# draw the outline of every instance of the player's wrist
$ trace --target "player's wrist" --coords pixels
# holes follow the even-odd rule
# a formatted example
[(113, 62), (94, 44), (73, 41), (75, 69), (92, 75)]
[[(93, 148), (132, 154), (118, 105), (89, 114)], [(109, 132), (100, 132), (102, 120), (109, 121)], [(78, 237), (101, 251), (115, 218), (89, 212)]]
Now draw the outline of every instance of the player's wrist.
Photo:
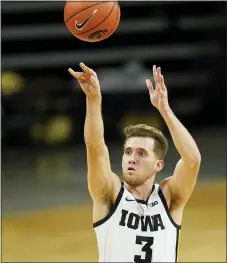
[(100, 104), (102, 100), (102, 98), (101, 94), (99, 95), (87, 95), (86, 98), (87, 103), (94, 104)]
[(158, 109), (160, 113), (162, 116), (167, 115), (171, 113), (172, 113), (172, 111), (169, 105), (166, 106), (160, 109)]
[(170, 104), (167, 104), (163, 106), (159, 108), (158, 107), (158, 111), (161, 113), (166, 113), (172, 111), (169, 105)]

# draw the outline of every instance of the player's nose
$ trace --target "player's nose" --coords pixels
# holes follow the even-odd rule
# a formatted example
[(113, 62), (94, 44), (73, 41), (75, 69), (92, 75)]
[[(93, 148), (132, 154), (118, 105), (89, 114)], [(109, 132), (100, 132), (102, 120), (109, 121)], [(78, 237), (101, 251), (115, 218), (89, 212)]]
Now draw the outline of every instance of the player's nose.
[(136, 164), (136, 161), (132, 159), (130, 161), (129, 159), (129, 164)]

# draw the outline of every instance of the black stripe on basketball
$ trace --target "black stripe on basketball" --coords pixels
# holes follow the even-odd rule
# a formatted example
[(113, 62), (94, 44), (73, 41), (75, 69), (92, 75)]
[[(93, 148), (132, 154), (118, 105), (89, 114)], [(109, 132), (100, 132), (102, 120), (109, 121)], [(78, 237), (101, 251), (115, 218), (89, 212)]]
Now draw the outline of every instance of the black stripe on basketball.
[(117, 3), (117, 8), (118, 8), (116, 20), (114, 26), (110, 32), (111, 35), (116, 26), (118, 19), (120, 10), (119, 12), (119, 6)]
[[(110, 16), (114, 9), (116, 4), (118, 3), (115, 1), (112, 8), (110, 12), (103, 20), (104, 21), (102, 21), (94, 27), (89, 29), (90, 30), (84, 31), (86, 32), (77, 33), (77, 35), (81, 35), (85, 33), (87, 33), (94, 29), (100, 25)], [(108, 0), (107, 2), (109, 2)]]
[(94, 6), (95, 6), (106, 3), (106, 2), (110, 2), (109, 1), (105, 1), (103, 2), (99, 2), (95, 4), (85, 8), (74, 14), (70, 17), (69, 17), (65, 23), (67, 24), (71, 18), (72, 18), (78, 14)]
[[(114, 9), (116, 4), (118, 3), (115, 1), (111, 10), (109, 14), (98, 24), (94, 27), (89, 29), (90, 30), (88, 30), (84, 32), (79, 33), (79, 32), (75, 34), (80, 35), (81, 35), (89, 32), (94, 29), (100, 25), (110, 16)], [(110, 1), (106, 1), (104, 2), (108, 2)], [(102, 1), (100, 4), (103, 3)]]

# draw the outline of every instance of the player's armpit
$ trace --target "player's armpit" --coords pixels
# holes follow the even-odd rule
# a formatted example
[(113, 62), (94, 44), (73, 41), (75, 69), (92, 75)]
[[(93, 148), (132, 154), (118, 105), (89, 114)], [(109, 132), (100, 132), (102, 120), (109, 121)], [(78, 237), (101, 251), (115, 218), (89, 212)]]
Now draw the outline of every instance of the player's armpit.
[(182, 159), (180, 159), (177, 164), (175, 168), (173, 176), (169, 177), (168, 180), (168, 188), (170, 189), (171, 197), (171, 203), (173, 203), (173, 202), (178, 206), (184, 206), (187, 202), (195, 186), (200, 166), (200, 160), (190, 161), (186, 161)]
[(104, 202), (109, 199), (114, 203), (121, 186), (121, 182), (117, 175), (112, 172), (110, 162), (109, 156), (109, 152), (107, 147), (104, 143), (104, 145), (98, 148), (94, 148), (87, 146), (87, 156), (88, 178), (88, 187), (90, 195), (94, 202)]

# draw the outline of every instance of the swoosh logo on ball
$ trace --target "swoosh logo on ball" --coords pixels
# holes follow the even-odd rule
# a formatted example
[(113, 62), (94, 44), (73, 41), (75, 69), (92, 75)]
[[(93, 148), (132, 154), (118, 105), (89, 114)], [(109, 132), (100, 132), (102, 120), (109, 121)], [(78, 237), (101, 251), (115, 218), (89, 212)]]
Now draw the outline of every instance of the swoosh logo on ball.
[(97, 11), (97, 9), (96, 9), (88, 16), (89, 17), (82, 22), (83, 23), (78, 24), (76, 19), (75, 24), (76, 29), (81, 30), (84, 28), (89, 21), (95, 14)]

